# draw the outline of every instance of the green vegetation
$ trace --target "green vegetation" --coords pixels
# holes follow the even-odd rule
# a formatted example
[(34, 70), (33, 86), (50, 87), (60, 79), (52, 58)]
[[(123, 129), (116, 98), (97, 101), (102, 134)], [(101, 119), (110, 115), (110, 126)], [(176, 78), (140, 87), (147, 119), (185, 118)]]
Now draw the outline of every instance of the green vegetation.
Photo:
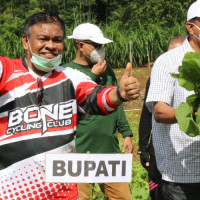
[[(162, 29), (158, 27), (154, 27), (151, 32), (147, 31), (142, 31), (137, 30), (130, 33), (128, 31), (123, 33), (118, 31), (117, 27), (113, 25), (107, 25), (102, 28), (104, 35), (112, 39), (116, 42), (105, 45), (105, 49), (107, 57), (106, 58), (113, 67), (117, 68), (125, 66), (128, 61), (130, 61), (130, 55), (129, 57), (130, 47), (129, 43), (131, 40), (131, 44), (132, 60), (133, 66), (141, 66), (148, 63), (148, 57), (151, 63), (153, 61), (161, 54), (167, 50), (168, 41), (176, 35), (186, 34), (183, 26), (181, 29), (180, 25), (176, 25), (176, 26), (170, 29), (168, 28)], [(22, 57), (26, 55), (26, 53), (23, 49), (21, 40), (21, 36), (19, 37), (15, 36), (6, 40), (3, 36), (0, 39), (0, 55), (1, 55), (13, 58)], [(72, 40), (65, 38), (65, 46), (63, 56), (63, 63), (67, 63), (75, 58), (75, 49)], [(69, 36), (73, 32), (68, 30), (67, 32)]]
[(143, 168), (139, 162), (133, 162), (132, 173), (132, 182), (130, 183), (129, 184), (131, 190), (132, 198), (134, 200), (147, 200), (151, 199), (149, 197), (148, 178), (148, 175), (146, 170)]
[[(164, 0), (151, 0), (137, 0), (133, 1), (127, 0), (123, 0), (119, 1), (115, 0), (80, 0), (76, 1), (68, 0), (51, 0), (47, 1), (41, 0), (1, 0), (0, 15), (0, 55), (11, 57), (11, 58), (22, 57), (26, 54), (23, 50), (21, 42), (21, 36), (23, 32), (23, 23), (27, 17), (39, 11), (50, 10), (58, 12), (65, 22), (67, 35), (71, 35), (73, 28), (81, 23), (88, 22), (94, 23), (100, 26), (106, 36), (114, 40), (114, 42), (105, 46), (107, 54), (107, 59), (112, 66), (116, 68), (125, 66), (128, 61), (132, 60), (134, 66), (140, 66), (152, 62), (161, 54), (167, 50), (169, 40), (175, 36), (180, 35), (187, 35), (184, 26), (186, 18), (186, 13), (189, 6), (194, 0), (175, 1), (171, 0), (164, 1)], [(66, 39), (63, 59), (63, 63), (69, 62), (71, 60), (75, 58), (75, 51), (71, 40)]]
[[(200, 101), (200, 53), (198, 52), (188, 52), (190, 53), (186, 53), (184, 57), (182, 62), (182, 66), (179, 66), (178, 71), (180, 72), (177, 74), (172, 74), (173, 77), (178, 78), (178, 82), (180, 86), (185, 88), (186, 90), (195, 92), (196, 93), (187, 97), (186, 102), (181, 103), (177, 109), (176, 112), (176, 118), (177, 118), (180, 129), (190, 136), (194, 137), (195, 136), (200, 135), (200, 107), (199, 109)], [(194, 112), (197, 112), (197, 117), (194, 117)]]
[[(186, 14), (190, 4), (197, 0), (185, 0), (181, 1), (167, 0), (104, 0), (47, 0), (1, 0), (0, 13), (0, 55), (12, 58), (22, 57), (26, 55), (22, 45), (21, 38), (23, 31), (23, 25), (27, 17), (39, 11), (50, 10), (57, 11), (66, 24), (66, 31), (67, 35), (71, 35), (74, 28), (81, 23), (88, 22), (97, 24), (102, 30), (105, 36), (115, 41), (105, 46), (107, 58), (106, 59), (113, 68), (124, 67), (128, 61), (132, 60), (133, 66), (142, 66), (154, 61), (160, 55), (167, 50), (169, 40), (178, 35), (187, 35), (185, 28)], [(134, 134), (133, 140), (134, 148), (133, 167), (132, 180), (129, 184), (132, 194), (133, 200), (141, 199), (146, 200), (149, 198), (147, 178), (147, 173), (140, 164), (139, 159), (135, 152), (138, 150), (138, 125), (140, 116), (131, 112), (127, 112), (126, 114)], [(75, 49), (72, 41), (66, 38), (64, 42), (65, 44), (63, 56), (63, 63), (69, 62), (75, 58)], [(93, 200), (105, 200), (104, 196), (97, 185), (94, 186)], [(120, 145), (122, 145), (122, 139), (120, 139)]]

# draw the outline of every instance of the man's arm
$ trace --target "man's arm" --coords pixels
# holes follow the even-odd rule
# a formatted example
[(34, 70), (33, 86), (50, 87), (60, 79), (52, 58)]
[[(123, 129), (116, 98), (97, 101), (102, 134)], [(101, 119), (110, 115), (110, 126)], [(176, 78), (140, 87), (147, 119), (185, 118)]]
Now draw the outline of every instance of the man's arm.
[[(76, 98), (79, 111), (85, 113), (99, 115), (103, 115), (108, 114), (113, 111), (120, 105), (124, 102), (123, 101), (122, 99), (127, 100), (131, 100), (135, 99), (139, 97), (140, 85), (140, 84), (136, 78), (130, 77), (131, 65), (132, 64), (127, 64), (127, 67), (124, 74), (121, 79), (120, 82), (118, 89), (118, 95), (117, 92), (117, 87), (113, 86), (104, 87), (100, 85), (98, 85), (91, 81), (91, 80), (88, 76), (82, 75), (84, 74), (76, 70), (76, 75), (75, 73), (70, 77), (73, 82), (75, 88), (76, 94)], [(69, 73), (70, 69), (69, 67), (65, 73)]]
[[(140, 84), (138, 80), (130, 75), (132, 66), (131, 63), (128, 63), (126, 67), (126, 69), (120, 81), (119, 86), (119, 94), (123, 99), (128, 101), (130, 100), (134, 100), (138, 98), (139, 97), (140, 89)], [(122, 104), (122, 102), (117, 95), (117, 89), (112, 89), (109, 93), (109, 97), (111, 102), (115, 105), (117, 106)]]
[(167, 103), (163, 102), (156, 102), (154, 105), (154, 110), (153, 108), (154, 115), (154, 119), (155, 117), (156, 122), (166, 124), (170, 124), (177, 123), (177, 121), (175, 115), (176, 109), (168, 105)]
[[(128, 153), (132, 153), (133, 149), (132, 138), (133, 134), (127, 119), (125, 113), (123, 106), (124, 105), (120, 105), (115, 112), (116, 112), (116, 118), (117, 116), (116, 123), (116, 129), (117, 129), (119, 133), (121, 133), (124, 139), (123, 143), (122, 152), (125, 152), (127, 148), (128, 152)], [(106, 83), (107, 85), (110, 84), (116, 86), (118, 86), (118, 84), (117, 80), (115, 76), (115, 74), (110, 66), (108, 64), (107, 68), (106, 72), (105, 72), (107, 76), (108, 77), (106, 78), (111, 80)]]
[(147, 149), (152, 129), (152, 113), (150, 112), (145, 104), (145, 103), (147, 96), (149, 88), (150, 82), (150, 78), (149, 78), (146, 85), (146, 89), (144, 99), (142, 111), (139, 124), (139, 148), (143, 151), (147, 152)]
[(132, 153), (133, 151), (132, 137), (130, 136), (128, 136), (124, 138), (124, 139), (123, 145), (122, 152), (125, 153), (126, 148), (128, 151), (128, 153)]
[(125, 152), (126, 149), (128, 149), (128, 153), (132, 153), (133, 149), (132, 138), (133, 134), (125, 114), (124, 109), (122, 105), (120, 105), (115, 112), (116, 112), (117, 116), (117, 118), (116, 127), (119, 133), (121, 133), (124, 139), (123, 144), (122, 152)]
[(142, 111), (140, 120), (139, 125), (139, 147), (138, 154), (140, 155), (140, 159), (142, 166), (146, 169), (149, 165), (149, 159), (150, 159), (148, 146), (149, 146), (150, 139), (152, 128), (152, 113), (150, 112), (145, 104), (145, 103), (147, 96), (149, 88), (150, 82), (150, 78), (149, 78), (146, 85), (146, 89), (144, 99)]

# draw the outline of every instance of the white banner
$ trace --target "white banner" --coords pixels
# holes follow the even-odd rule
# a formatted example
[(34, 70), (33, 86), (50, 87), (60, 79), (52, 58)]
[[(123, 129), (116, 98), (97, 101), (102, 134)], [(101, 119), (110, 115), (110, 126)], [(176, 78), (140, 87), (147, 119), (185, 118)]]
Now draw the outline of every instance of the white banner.
[(60, 154), (46, 153), (46, 182), (74, 183), (94, 183), (117, 182), (131, 182), (132, 174), (132, 154), (73, 154), (72, 153), (66, 154)]

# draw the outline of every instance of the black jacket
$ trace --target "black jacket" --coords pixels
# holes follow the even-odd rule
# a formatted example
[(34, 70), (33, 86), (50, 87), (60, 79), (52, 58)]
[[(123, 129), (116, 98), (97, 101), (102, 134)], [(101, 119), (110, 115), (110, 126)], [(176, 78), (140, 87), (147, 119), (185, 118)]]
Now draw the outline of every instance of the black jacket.
[(139, 151), (137, 152), (142, 152), (147, 153), (151, 155), (155, 155), (154, 153), (154, 149), (153, 147), (151, 134), (152, 128), (152, 113), (150, 112), (145, 104), (145, 103), (147, 96), (150, 84), (150, 78), (149, 78), (146, 85), (146, 89), (145, 94), (143, 107), (140, 120), (139, 127)]

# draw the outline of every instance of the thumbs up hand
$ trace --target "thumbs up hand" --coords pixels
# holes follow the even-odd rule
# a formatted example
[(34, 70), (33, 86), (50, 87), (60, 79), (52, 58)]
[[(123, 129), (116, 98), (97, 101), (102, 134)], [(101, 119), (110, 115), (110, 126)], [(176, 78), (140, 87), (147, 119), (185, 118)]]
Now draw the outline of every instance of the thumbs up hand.
[(140, 85), (139, 80), (131, 76), (132, 63), (127, 63), (125, 71), (121, 79), (119, 84), (119, 88), (118, 96), (119, 98), (119, 94), (122, 99), (127, 100), (134, 100), (138, 98), (140, 94)]
[(121, 102), (132, 100), (134, 100), (138, 98), (140, 94), (140, 85), (139, 80), (131, 76), (131, 71), (132, 67), (131, 63), (128, 63), (126, 67), (125, 71), (120, 81), (119, 85), (120, 86), (116, 88), (118, 89), (114, 89), (109, 92), (109, 96), (111, 101), (113, 104), (118, 106), (119, 105), (123, 103)]

